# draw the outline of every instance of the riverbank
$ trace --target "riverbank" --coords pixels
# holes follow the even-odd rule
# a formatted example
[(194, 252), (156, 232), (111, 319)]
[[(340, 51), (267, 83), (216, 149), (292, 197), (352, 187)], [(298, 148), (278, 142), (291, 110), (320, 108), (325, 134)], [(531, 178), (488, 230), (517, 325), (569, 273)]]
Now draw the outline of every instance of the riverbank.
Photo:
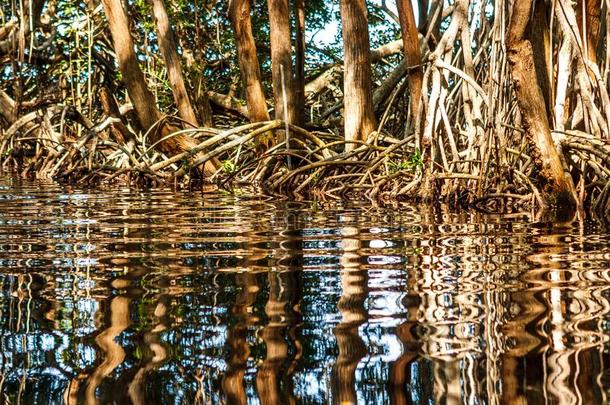
[[(177, 136), (186, 135), (196, 140), (195, 146), (182, 153), (169, 157), (158, 151), (156, 145), (148, 142), (149, 133), (133, 135), (122, 145), (111, 134), (120, 120), (109, 117), (94, 125), (69, 108), (55, 107), (25, 115), (3, 133), (0, 145), (3, 170), (23, 177), (46, 178), (77, 184), (125, 184), (142, 187), (165, 185), (181, 188), (191, 187), (202, 182), (224, 188), (254, 186), (266, 193), (301, 199), (363, 199), (376, 202), (409, 200), (440, 201), (457, 206), (495, 213), (505, 213), (559, 208), (545, 203), (543, 185), (537, 184), (538, 173), (531, 157), (522, 150), (506, 148), (503, 159), (487, 159), (483, 161), (449, 161), (442, 150), (431, 159), (419, 151), (414, 135), (398, 139), (382, 131), (371, 134), (367, 142), (358, 142), (350, 152), (344, 152), (346, 142), (340, 134), (330, 129), (311, 131), (277, 120), (242, 125), (227, 129), (197, 128), (178, 130), (162, 138), (158, 143)], [(607, 175), (610, 171), (610, 142), (577, 131), (554, 133), (557, 142), (569, 162), (577, 188), (579, 201), (582, 207), (604, 217), (610, 208)], [(260, 140), (271, 132), (283, 130), (288, 134), (285, 142), (262, 150)], [(199, 168), (214, 160), (218, 168), (212, 173), (203, 175)]]

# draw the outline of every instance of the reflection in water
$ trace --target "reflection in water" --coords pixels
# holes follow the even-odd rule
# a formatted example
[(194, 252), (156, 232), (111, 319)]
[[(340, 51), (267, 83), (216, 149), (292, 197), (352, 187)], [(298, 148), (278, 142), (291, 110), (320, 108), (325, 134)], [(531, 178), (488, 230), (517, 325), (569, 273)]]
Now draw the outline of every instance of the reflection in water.
[(529, 223), (526, 218), (502, 218), (408, 206), (390, 210), (353, 205), (314, 205), (246, 195), (127, 190), (91, 191), (0, 179), (0, 403), (152, 403), (240, 404), (357, 403), (548, 403), (605, 404), (610, 381), (606, 367), (610, 318), (610, 239), (603, 227), (592, 222), (561, 224)]
[[(341, 296), (337, 306), (341, 316), (341, 322), (335, 327), (334, 332), (338, 349), (338, 354), (332, 372), (332, 389), (333, 399), (336, 404), (357, 403), (356, 374), (359, 363), (367, 354), (366, 347), (357, 329), (367, 321), (368, 314), (364, 306), (366, 297), (367, 281), (366, 270), (361, 270), (359, 252), (361, 248), (358, 228), (351, 226), (340, 227), (342, 253), (340, 259)], [(357, 220), (350, 214), (343, 221), (352, 223)]]

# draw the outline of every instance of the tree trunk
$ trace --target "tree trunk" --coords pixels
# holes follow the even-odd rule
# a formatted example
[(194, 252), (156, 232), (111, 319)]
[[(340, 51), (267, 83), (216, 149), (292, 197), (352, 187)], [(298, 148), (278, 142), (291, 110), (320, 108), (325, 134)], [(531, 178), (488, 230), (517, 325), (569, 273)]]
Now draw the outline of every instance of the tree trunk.
[(290, 123), (294, 123), (296, 115), (294, 85), (294, 79), (292, 65), (292, 56), (290, 26), (288, 0), (268, 0), (268, 6), (270, 21), (270, 37), (272, 69), (272, 81), (275, 104), (275, 118), (285, 120)]
[(22, 5), (24, 14), (20, 16), (21, 20), (19, 25), (19, 29), (17, 41), (18, 43), (18, 57), (21, 62), (23, 62), (25, 57), (25, 50), (27, 43), (27, 39), (30, 37), (32, 28), (36, 29), (39, 24), (40, 19), (46, 0), (25, 0)]
[(423, 81), (423, 70), (419, 66), (421, 63), (421, 52), (419, 44), (417, 25), (415, 21), (414, 12), (411, 0), (397, 0), (397, 5), (403, 40), (403, 48), (408, 67), (411, 69), (408, 76), (411, 93), (410, 106), (411, 104), (411, 116), (414, 122), (418, 114), (418, 110), (421, 102)]
[(545, 101), (549, 119), (552, 115), (552, 101), (553, 99), (551, 89), (552, 88), (550, 79), (552, 72), (550, 64), (551, 63), (550, 20), (550, 9), (546, 2), (542, 1), (536, 1), (535, 4), (532, 18), (529, 25), (528, 40), (531, 42), (534, 54), (539, 56), (534, 59), (538, 81)]
[(229, 0), (229, 15), (234, 30), (241, 75), (245, 88), (246, 103), (247, 105), (250, 122), (269, 121), (269, 115), (261, 81), (261, 75), (258, 58), (256, 52), (256, 47), (252, 31), (251, 20), (250, 16), (251, 8), (250, 0)]
[(147, 87), (144, 76), (138, 64), (129, 28), (129, 24), (120, 0), (102, 0), (105, 10), (114, 44), (117, 61), (131, 100), (136, 111), (138, 118), (145, 129), (152, 127), (162, 116), (153, 103), (154, 97)]
[(149, 0), (152, 6), (154, 18), (157, 30), (159, 47), (165, 63), (168, 72), (168, 76), (177, 108), (181, 118), (190, 124), (197, 127), (198, 125), (197, 119), (189, 98), (183, 76), (176, 45), (166, 9), (163, 0)]
[(295, 0), (296, 22), (295, 50), (296, 54), (295, 88), (296, 118), (298, 124), (302, 125), (305, 121), (304, 112), (305, 114), (305, 9), (304, 0)]
[[(428, 17), (429, 0), (419, 0), (418, 3), (418, 7), (419, 7), (418, 11), (419, 15), (418, 30), (423, 33), (425, 33), (427, 29)], [(397, 0), (398, 3), (401, 0)]]
[(16, 108), (15, 101), (11, 98), (0, 88), (0, 116), (6, 121), (9, 126), (13, 124), (18, 118)]
[[(582, 42), (587, 51), (586, 54), (589, 60), (593, 62), (597, 62), (597, 50), (601, 29), (601, 24), (600, 17), (602, 5), (600, 0), (578, 0), (576, 7), (577, 19)], [(585, 15), (583, 19), (583, 11)]]
[[(365, 0), (340, 0), (344, 53), (344, 103), (345, 137), (346, 141), (365, 141), (368, 135), (376, 129), (376, 121), (374, 113), (372, 96), (370, 50), (367, 12)], [(346, 143), (346, 151), (352, 150), (356, 145), (352, 143)]]
[[(154, 102), (155, 98), (148, 88), (143, 74), (138, 63), (130, 33), (128, 20), (120, 0), (102, 0), (113, 41), (115, 53), (120, 70), (131, 101), (141, 124), (145, 130), (149, 130), (163, 118), (162, 114), (156, 107)], [(158, 148), (167, 155), (175, 155), (190, 149), (198, 144), (194, 139), (185, 135), (177, 135), (159, 143)], [(150, 131), (150, 141), (155, 143), (176, 129), (162, 122), (159, 129)], [(215, 162), (207, 162), (203, 169), (204, 175), (215, 173)]]
[[(102, 87), (98, 93), (98, 97), (102, 106), (102, 110), (106, 116), (114, 118), (121, 119), (121, 114), (119, 108), (114, 99), (110, 90), (106, 87)], [(120, 145), (122, 145), (126, 143), (128, 139), (132, 138), (130, 130), (121, 122), (110, 124), (110, 133), (112, 138)]]
[(515, 1), (510, 22), (507, 42), (508, 56), (518, 105), (521, 112), (525, 133), (531, 145), (534, 162), (540, 170), (539, 177), (546, 202), (562, 209), (573, 209), (575, 205), (575, 191), (571, 176), (564, 168), (561, 158), (555, 146), (552, 138), (543, 96), (537, 80), (533, 53), (531, 43), (525, 39), (526, 29), (531, 16), (532, 8), (532, 0)]

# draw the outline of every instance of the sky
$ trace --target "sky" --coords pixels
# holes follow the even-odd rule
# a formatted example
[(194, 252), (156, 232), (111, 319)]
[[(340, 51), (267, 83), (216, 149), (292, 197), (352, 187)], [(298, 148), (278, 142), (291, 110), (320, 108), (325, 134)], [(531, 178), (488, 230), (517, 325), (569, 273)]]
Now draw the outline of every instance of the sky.
[[(339, 22), (340, 21), (334, 21), (326, 26), (324, 30), (309, 33), (308, 41), (315, 39), (320, 45), (329, 44), (333, 42), (336, 36), (341, 28)], [(385, 2), (389, 9), (397, 15), (395, 0), (389, 0)], [(417, 4), (417, 0), (413, 1), (414, 7), (415, 19), (417, 21), (419, 17), (418, 14), (418, 7), (415, 6)], [(382, 1), (380, 0), (375, 0), (370, 3), (381, 5)], [(338, 9), (339, 5), (333, 2), (333, 7)]]

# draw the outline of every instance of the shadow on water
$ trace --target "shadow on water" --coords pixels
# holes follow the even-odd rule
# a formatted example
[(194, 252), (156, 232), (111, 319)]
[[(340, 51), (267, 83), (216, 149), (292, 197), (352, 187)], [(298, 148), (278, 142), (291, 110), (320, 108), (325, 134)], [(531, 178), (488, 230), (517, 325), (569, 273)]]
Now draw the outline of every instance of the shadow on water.
[(326, 403), (490, 403), (606, 403), (610, 383), (607, 370), (610, 311), (610, 251), (607, 230), (593, 222), (558, 224), (528, 222), (527, 217), (498, 217), (413, 206), (383, 209), (347, 204), (307, 204), (247, 195), (178, 193), (162, 190), (141, 192), (125, 189), (91, 191), (4, 179), (0, 183), (0, 402), (90, 404), (118, 403), (273, 404)]

